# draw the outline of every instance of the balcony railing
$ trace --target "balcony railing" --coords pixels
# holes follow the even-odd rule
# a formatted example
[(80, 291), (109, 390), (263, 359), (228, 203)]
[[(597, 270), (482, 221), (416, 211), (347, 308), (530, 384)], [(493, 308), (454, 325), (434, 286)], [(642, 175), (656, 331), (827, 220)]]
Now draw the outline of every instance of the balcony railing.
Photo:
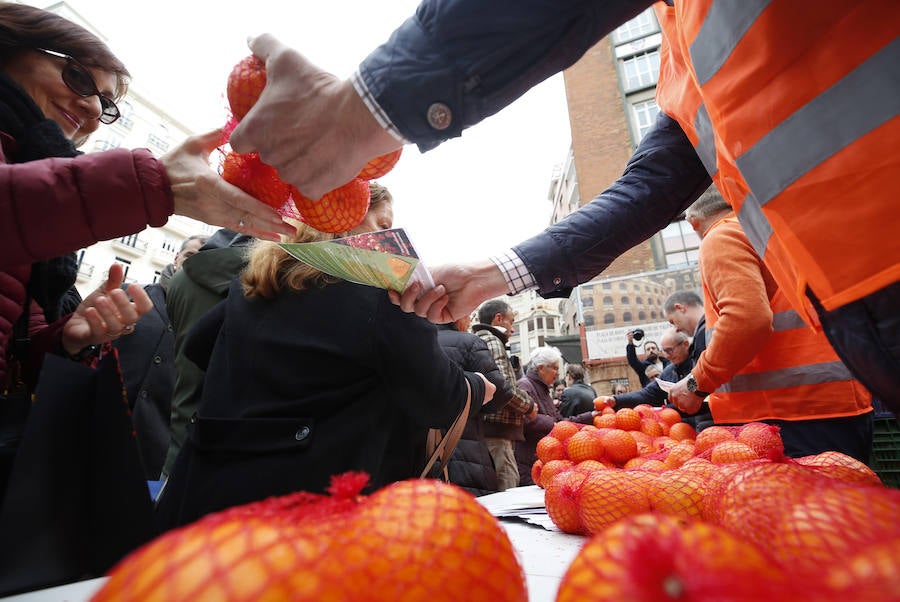
[(115, 239), (111, 241), (115, 248), (129, 252), (135, 255), (143, 255), (147, 250), (148, 244), (146, 241), (133, 237), (120, 237), (122, 238)]
[(78, 266), (77, 278), (84, 280), (88, 280), (92, 277), (95, 267), (94, 265), (83, 262)]

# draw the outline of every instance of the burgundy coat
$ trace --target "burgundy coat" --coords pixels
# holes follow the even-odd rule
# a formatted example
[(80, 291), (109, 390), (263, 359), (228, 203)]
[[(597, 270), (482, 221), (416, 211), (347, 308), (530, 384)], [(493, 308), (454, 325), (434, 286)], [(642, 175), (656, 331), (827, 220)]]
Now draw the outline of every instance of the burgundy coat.
[[(98, 242), (141, 231), (148, 226), (162, 226), (173, 212), (173, 198), (167, 177), (161, 163), (146, 149), (118, 149), (71, 158), (53, 158), (9, 165), (7, 158), (16, 155), (16, 141), (0, 131), (0, 309), (0, 385), (6, 382), (7, 356), (13, 328), (22, 313), (32, 262), (59, 256)], [(39, 307), (32, 305), (31, 343), (29, 349), (28, 372), (35, 375), (43, 353), (60, 350), (60, 333), (67, 318), (62, 318), (52, 325), (46, 325)]]

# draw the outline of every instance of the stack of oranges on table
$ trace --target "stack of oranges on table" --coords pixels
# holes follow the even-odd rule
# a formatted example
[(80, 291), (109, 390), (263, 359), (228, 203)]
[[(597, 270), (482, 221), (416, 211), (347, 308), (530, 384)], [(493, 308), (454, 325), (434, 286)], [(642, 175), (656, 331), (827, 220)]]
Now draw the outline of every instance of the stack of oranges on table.
[(544, 488), (547, 513), (560, 530), (592, 537), (566, 572), (557, 601), (654, 600), (795, 600), (804, 597), (817, 600), (899, 600), (900, 596), (900, 492), (884, 487), (876, 474), (862, 462), (835, 451), (794, 459), (786, 458), (778, 427), (763, 423), (710, 427), (697, 434), (674, 410), (640, 407), (604, 410), (590, 426), (561, 421), (538, 445), (538, 459), (533, 468), (536, 483)]

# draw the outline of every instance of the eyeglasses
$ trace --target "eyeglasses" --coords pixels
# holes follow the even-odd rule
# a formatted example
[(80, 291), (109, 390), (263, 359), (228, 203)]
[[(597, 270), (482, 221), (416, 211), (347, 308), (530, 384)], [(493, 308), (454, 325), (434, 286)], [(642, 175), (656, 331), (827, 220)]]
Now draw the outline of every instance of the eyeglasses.
[(96, 95), (100, 100), (102, 112), (98, 120), (104, 124), (113, 124), (121, 115), (114, 101), (100, 92), (89, 70), (74, 58), (68, 55), (54, 51), (43, 49), (36, 49), (48, 55), (65, 59), (66, 63), (62, 70), (62, 78), (67, 87), (75, 93), (84, 98)]
[(686, 341), (682, 341), (679, 343), (674, 347), (663, 347), (662, 350), (666, 355), (670, 355), (676, 349), (680, 346), (688, 342)]

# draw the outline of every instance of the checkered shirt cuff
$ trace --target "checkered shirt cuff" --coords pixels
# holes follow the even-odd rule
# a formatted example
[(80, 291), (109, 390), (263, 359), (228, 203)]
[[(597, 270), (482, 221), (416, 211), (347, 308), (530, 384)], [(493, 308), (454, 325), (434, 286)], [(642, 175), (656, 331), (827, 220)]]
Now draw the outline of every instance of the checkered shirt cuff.
[(355, 90), (373, 116), (382, 128), (388, 132), (404, 145), (409, 143), (403, 136), (377, 101), (368, 88), (358, 70), (352, 74), (350, 78)]
[(508, 287), (511, 296), (536, 287), (536, 281), (534, 277), (528, 270), (521, 258), (513, 250), (509, 250), (499, 255), (490, 257), (491, 261), (495, 263), (503, 275)]

